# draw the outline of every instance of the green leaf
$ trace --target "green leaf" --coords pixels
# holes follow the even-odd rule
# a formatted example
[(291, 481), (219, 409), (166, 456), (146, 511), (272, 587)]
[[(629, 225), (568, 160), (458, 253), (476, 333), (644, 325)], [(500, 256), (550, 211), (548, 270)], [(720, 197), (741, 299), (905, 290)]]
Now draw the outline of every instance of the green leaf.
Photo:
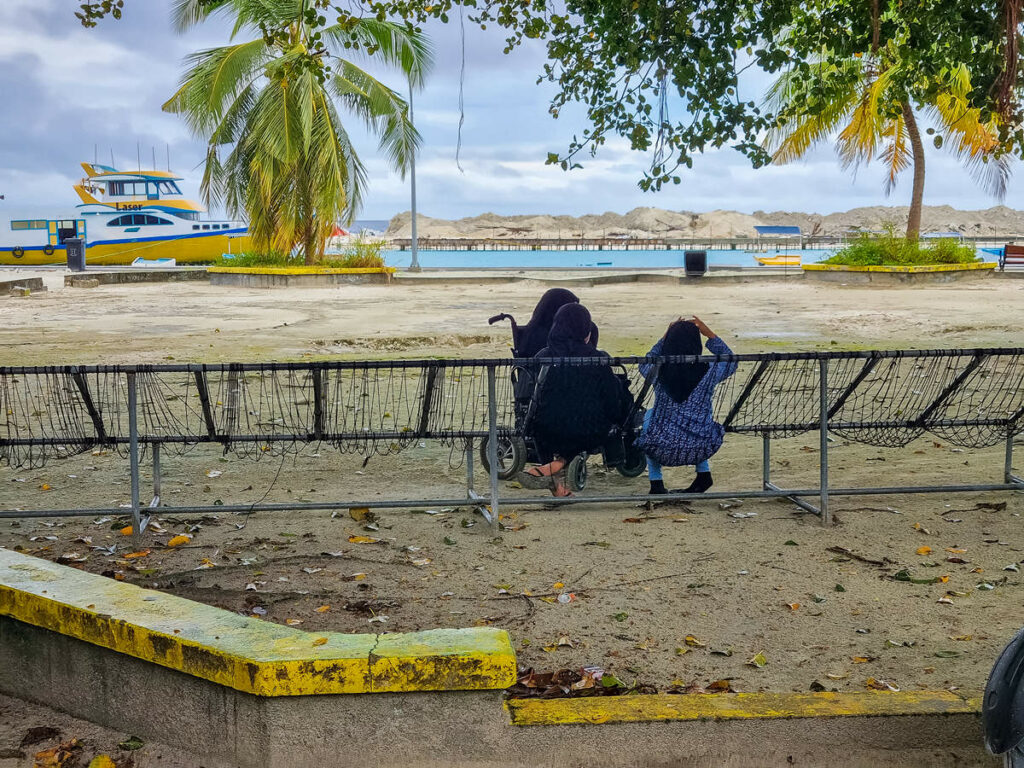
[(758, 668), (762, 668), (766, 666), (768, 662), (764, 652), (759, 652), (747, 662), (747, 666), (752, 666)]
[(138, 737), (133, 735), (117, 744), (117, 747), (122, 750), (129, 751), (138, 750), (144, 746), (143, 740)]

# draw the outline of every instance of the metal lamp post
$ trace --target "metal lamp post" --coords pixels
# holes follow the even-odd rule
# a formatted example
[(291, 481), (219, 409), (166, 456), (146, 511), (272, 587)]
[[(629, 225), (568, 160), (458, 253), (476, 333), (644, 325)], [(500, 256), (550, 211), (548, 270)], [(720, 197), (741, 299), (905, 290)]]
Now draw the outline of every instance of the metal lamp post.
[[(411, 202), (411, 262), (409, 268), (409, 272), (421, 272), (421, 267), (418, 258), (417, 217), (415, 159), (415, 147), (410, 158)], [(409, 87), (409, 117), (411, 123), (413, 120), (413, 87), (410, 80)]]

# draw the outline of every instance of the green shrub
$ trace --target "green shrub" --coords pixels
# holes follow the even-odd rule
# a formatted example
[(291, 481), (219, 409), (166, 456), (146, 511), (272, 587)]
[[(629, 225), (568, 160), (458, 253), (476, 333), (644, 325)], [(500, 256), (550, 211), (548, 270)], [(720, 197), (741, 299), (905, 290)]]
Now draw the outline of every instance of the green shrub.
[[(383, 254), (386, 244), (383, 240), (369, 240), (359, 236), (339, 254), (327, 254), (314, 265), (319, 267), (342, 268), (380, 268), (386, 266)], [(302, 255), (291, 255), (276, 251), (267, 253), (251, 252), (244, 252), (236, 255), (232, 258), (222, 258), (214, 264), (217, 266), (236, 267), (299, 267), (306, 266)]]
[(324, 266), (347, 268), (378, 268), (386, 266), (383, 254), (385, 246), (385, 241), (367, 239), (360, 235), (345, 248), (339, 256), (327, 256), (323, 262)]
[(264, 253), (252, 251), (247, 251), (234, 255), (232, 259), (222, 256), (219, 261), (215, 262), (215, 266), (240, 267), (289, 267), (300, 266), (304, 263), (301, 256), (291, 256), (278, 251)]
[(908, 266), (971, 263), (978, 260), (974, 246), (954, 239), (941, 239), (923, 243), (917, 239), (912, 241), (891, 232), (881, 235), (862, 234), (822, 263), (852, 266)]

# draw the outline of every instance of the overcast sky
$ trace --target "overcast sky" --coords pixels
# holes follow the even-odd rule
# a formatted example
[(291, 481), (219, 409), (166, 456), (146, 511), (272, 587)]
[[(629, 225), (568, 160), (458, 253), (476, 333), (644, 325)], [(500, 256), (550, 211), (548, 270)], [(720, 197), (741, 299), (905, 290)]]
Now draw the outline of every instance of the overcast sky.
[[(417, 166), (419, 210), (426, 215), (453, 218), (486, 212), (584, 214), (652, 206), (678, 210), (799, 210), (824, 213), (865, 205), (907, 204), (909, 173), (891, 197), (882, 195), (883, 170), (877, 166), (862, 169), (856, 177), (840, 170), (831, 147), (823, 147), (803, 162), (753, 171), (745, 157), (729, 149), (699, 156), (681, 184), (658, 193), (643, 193), (635, 185), (648, 161), (619, 141), (609, 142), (596, 158), (584, 158), (584, 169), (567, 173), (543, 164), (548, 151), (563, 151), (570, 137), (587, 126), (578, 111), (554, 121), (547, 112), (551, 86), (535, 84), (545, 56), (542, 46), (527, 46), (510, 55), (501, 54), (503, 35), (466, 25), (464, 121), (460, 171), (455, 162), (461, 47), (457, 15), (453, 23), (429, 28), (437, 52), (436, 65), (425, 90), (415, 96), (415, 119), (425, 141)], [(174, 34), (169, 21), (170, 0), (129, 0), (123, 21), (106, 20), (93, 30), (83, 29), (73, 15), (78, 0), (0, 0), (0, 195), (0, 217), (69, 208), (78, 200), (69, 186), (82, 175), (78, 163), (92, 160), (95, 146), (100, 162), (135, 167), (138, 142), (143, 164), (164, 167), (169, 144), (172, 169), (187, 177), (186, 190), (196, 193), (204, 144), (190, 135), (180, 119), (159, 109), (177, 86), (183, 57), (192, 50), (227, 43), (229, 30), (215, 20), (183, 36)], [(370, 190), (361, 218), (384, 219), (409, 208), (409, 188), (376, 154), (376, 141), (353, 124), (351, 130), (370, 173)], [(994, 204), (947, 153), (929, 149), (925, 203), (980, 209)], [(1005, 203), (1023, 209), (1020, 179), (1013, 180)], [(764, 82), (750, 81), (748, 98), (757, 98)]]

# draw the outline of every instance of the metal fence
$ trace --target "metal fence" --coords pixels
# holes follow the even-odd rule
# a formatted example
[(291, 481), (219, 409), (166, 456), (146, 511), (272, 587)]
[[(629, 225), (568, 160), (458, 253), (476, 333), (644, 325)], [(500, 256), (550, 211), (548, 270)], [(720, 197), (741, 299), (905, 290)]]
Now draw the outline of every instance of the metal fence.
[[(0, 461), (14, 467), (32, 467), (99, 447), (114, 448), (131, 463), (131, 515), (136, 532), (145, 529), (147, 509), (160, 507), (161, 513), (476, 505), (494, 522), (500, 505), (535, 504), (539, 497), (500, 495), (498, 444), (524, 434), (515, 403), (514, 378), (545, 365), (609, 365), (625, 373), (639, 406), (649, 405), (660, 365), (698, 361), (735, 365), (735, 373), (717, 387), (713, 403), (715, 418), (731, 433), (760, 435), (763, 442), (761, 491), (711, 491), (700, 498), (786, 497), (829, 523), (829, 496), (1023, 489), (1024, 481), (1012, 473), (1013, 436), (1024, 429), (1024, 348), (754, 354), (704, 357), (357, 361), (251, 364), (17, 367), (0, 367)], [(466, 451), (467, 498), (362, 500), (219, 506), (167, 506), (160, 499), (161, 452), (183, 452), (210, 442), (241, 458), (255, 459), (299, 451), (311, 444), (327, 444), (346, 454), (390, 454), (426, 439)], [(927, 432), (958, 446), (978, 448), (1006, 442), (1002, 483), (836, 489), (828, 485), (829, 432), (855, 442), (900, 448)], [(771, 440), (814, 431), (819, 435), (820, 482), (816, 488), (784, 489), (774, 484), (769, 473)], [(121, 508), (31, 510), (1, 509), (0, 517), (64, 516), (124, 513)], [(474, 446), (483, 439), (487, 446), (489, 489), (483, 496), (474, 492)], [(569, 499), (544, 498), (547, 503), (560, 504), (663, 500), (664, 496), (579, 496)], [(154, 493), (148, 505), (140, 503), (140, 462), (148, 456), (153, 461)]]

